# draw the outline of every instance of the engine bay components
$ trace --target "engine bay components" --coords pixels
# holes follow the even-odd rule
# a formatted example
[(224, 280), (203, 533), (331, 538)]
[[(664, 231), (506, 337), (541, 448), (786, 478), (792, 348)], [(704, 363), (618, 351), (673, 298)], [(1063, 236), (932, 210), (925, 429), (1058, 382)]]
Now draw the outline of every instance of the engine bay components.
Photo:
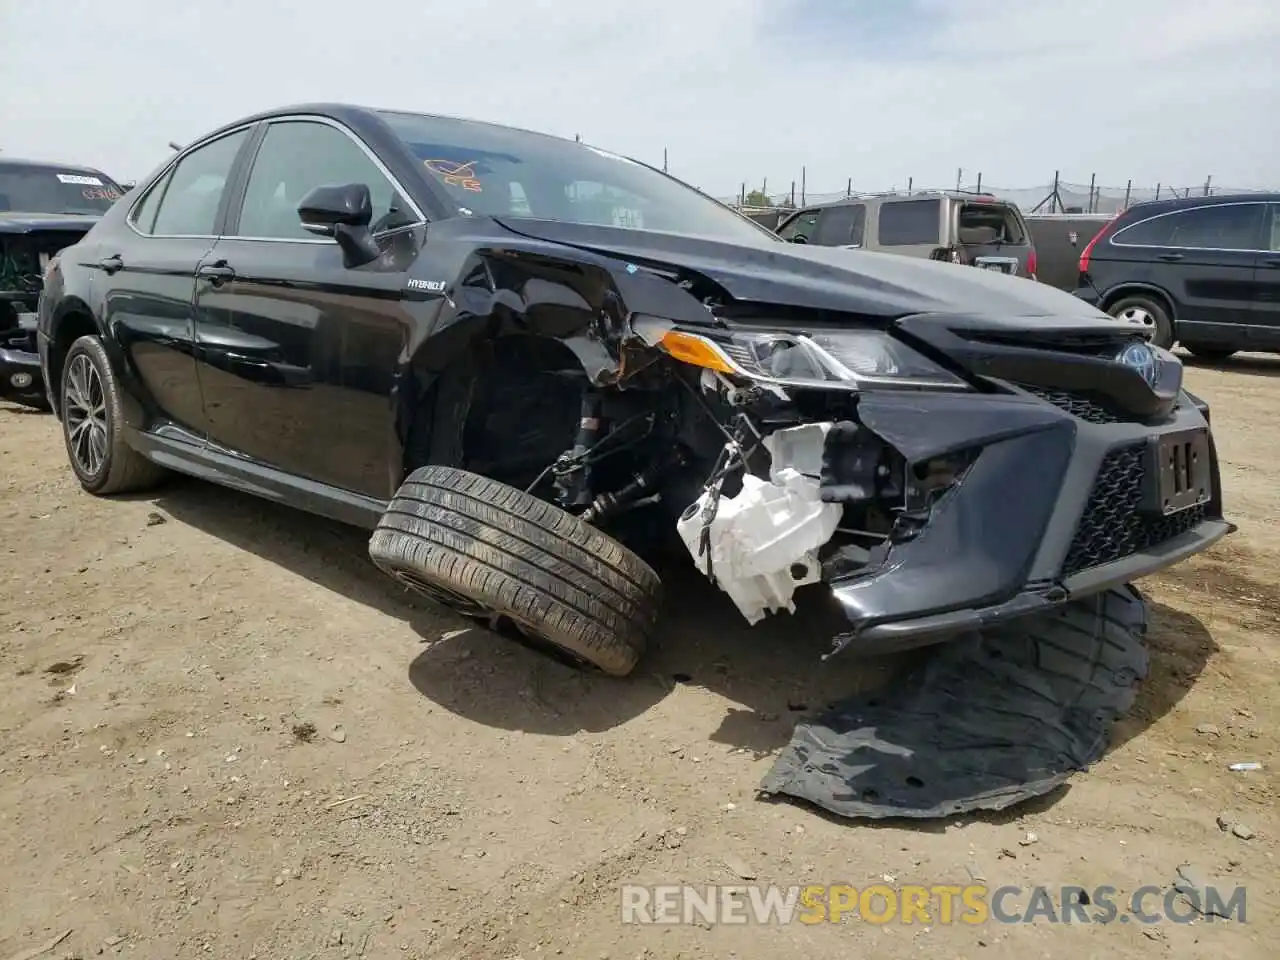
[(823, 443), (830, 424), (810, 424), (777, 431), (763, 440), (773, 460), (767, 480), (746, 472), (740, 490), (735, 496), (722, 496), (714, 484), (682, 513), (676, 528), (699, 569), (727, 593), (750, 624), (758, 623), (769, 612), (796, 610), (792, 596), (796, 588), (822, 579), (818, 550), (833, 537), (843, 512), (840, 505), (821, 501), (819, 472)]

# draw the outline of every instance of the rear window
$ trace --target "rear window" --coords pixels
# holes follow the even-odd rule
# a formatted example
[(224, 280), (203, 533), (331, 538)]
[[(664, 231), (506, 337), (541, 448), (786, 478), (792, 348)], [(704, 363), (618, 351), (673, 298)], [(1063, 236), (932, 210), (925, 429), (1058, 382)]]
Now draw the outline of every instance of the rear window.
[(385, 112), (380, 114), (450, 200), (459, 215), (523, 217), (754, 242), (778, 239), (776, 235), (691, 187), (635, 161), (582, 144), (531, 132), (484, 123), (413, 114)]
[(1018, 212), (1007, 204), (984, 202), (969, 202), (961, 205), (958, 215), (957, 236), (958, 243), (975, 245), (994, 244), (1023, 244), (1027, 242), (1027, 236)]
[(882, 246), (937, 244), (939, 240), (940, 214), (940, 201), (936, 199), (886, 202), (879, 208), (878, 243)]
[(0, 164), (0, 212), (101, 215), (124, 193), (121, 188), (103, 174), (35, 164)]

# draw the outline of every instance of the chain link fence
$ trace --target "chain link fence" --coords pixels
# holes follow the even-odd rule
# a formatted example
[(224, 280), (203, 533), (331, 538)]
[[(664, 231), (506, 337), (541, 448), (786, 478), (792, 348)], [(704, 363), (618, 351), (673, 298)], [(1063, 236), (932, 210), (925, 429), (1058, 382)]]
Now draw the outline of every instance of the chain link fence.
[(898, 194), (903, 195), (956, 190), (990, 195), (1014, 203), (1025, 213), (1090, 213), (1115, 214), (1138, 202), (1179, 197), (1242, 194), (1269, 192), (1271, 188), (1219, 186), (1210, 178), (1196, 186), (1165, 184), (1139, 185), (1130, 181), (1122, 187), (1064, 181), (1058, 178), (1042, 186), (1022, 187), (1005, 187), (984, 183), (980, 174), (976, 180), (965, 182), (959, 177), (956, 183), (943, 186), (917, 185), (910, 179), (904, 184), (874, 190), (860, 189), (850, 180), (843, 191), (827, 192), (810, 192), (803, 183), (792, 183), (784, 193), (769, 192), (767, 180), (755, 189), (744, 183), (737, 196), (717, 198), (730, 205), (745, 210), (782, 210), (820, 204), (854, 196)]

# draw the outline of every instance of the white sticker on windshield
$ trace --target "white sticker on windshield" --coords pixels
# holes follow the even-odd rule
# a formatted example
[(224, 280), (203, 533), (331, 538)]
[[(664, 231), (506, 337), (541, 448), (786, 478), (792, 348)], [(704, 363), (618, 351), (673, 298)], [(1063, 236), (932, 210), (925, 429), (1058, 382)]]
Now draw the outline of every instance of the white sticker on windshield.
[(103, 186), (102, 182), (98, 177), (83, 175), (64, 174), (60, 173), (56, 175), (60, 183), (90, 186)]

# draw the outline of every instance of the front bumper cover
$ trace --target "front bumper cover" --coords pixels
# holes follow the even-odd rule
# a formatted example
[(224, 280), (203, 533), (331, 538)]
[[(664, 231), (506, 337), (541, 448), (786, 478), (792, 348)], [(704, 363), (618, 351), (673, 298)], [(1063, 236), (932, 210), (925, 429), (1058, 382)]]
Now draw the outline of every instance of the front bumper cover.
[(865, 395), (858, 408), (862, 423), (913, 461), (965, 448), (981, 450), (965, 477), (936, 504), (924, 529), (915, 538), (890, 546), (876, 564), (827, 581), (853, 629), (837, 638), (836, 651), (852, 646), (867, 652), (910, 647), (1048, 609), (1161, 570), (1208, 548), (1236, 528), (1222, 517), (1217, 455), (1209, 434), (1211, 492), (1209, 501), (1170, 517), (1143, 514), (1137, 505), (1147, 485), (1156, 482), (1142, 458), (1126, 453), (1150, 444), (1152, 437), (1208, 426), (1208, 407), (1185, 392), (1173, 414), (1158, 426), (1124, 422), (1091, 423), (1047, 401), (1023, 395), (971, 396)]
[(46, 406), (47, 401), (37, 344), (35, 314), (17, 313), (17, 325), (0, 330), (0, 398), (38, 407)]

